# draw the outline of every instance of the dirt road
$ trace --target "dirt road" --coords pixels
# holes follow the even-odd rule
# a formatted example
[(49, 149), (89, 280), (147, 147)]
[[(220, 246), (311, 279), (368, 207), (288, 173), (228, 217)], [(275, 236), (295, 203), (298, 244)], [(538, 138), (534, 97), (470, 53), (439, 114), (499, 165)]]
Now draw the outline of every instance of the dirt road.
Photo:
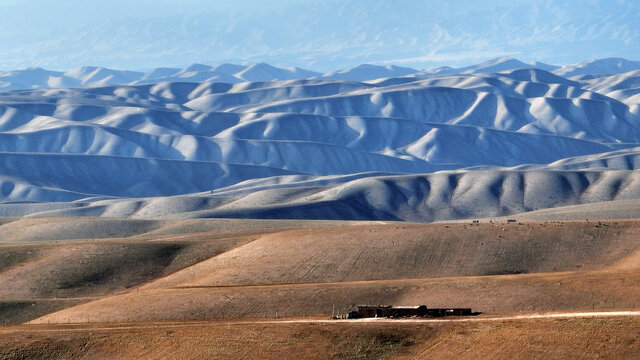
[[(610, 311), (574, 312), (535, 313), (516, 315), (492, 316), (443, 318), (417, 318), (401, 319), (375, 318), (340, 320), (330, 319), (285, 319), (233, 321), (217, 320), (211, 320), (222, 325), (249, 324), (281, 324), (304, 323), (388, 323), (402, 324), (407, 323), (443, 323), (466, 322), (489, 322), (511, 320), (542, 319), (575, 318), (631, 317), (640, 316), (640, 310), (628, 311)], [(199, 326), (212, 321), (193, 321), (170, 323), (157, 322), (149, 323), (123, 323), (104, 326), (102, 324), (94, 326), (90, 324), (67, 324), (22, 326), (22, 330), (30, 332), (54, 332), (100, 330), (111, 330), (157, 328), (169, 328)]]

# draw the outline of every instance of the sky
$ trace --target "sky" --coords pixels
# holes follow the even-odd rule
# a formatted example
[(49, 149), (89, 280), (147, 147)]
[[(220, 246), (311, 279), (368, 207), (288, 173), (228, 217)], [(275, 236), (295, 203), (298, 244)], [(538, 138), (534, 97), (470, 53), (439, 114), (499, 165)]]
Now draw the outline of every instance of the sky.
[(81, 66), (101, 66), (119, 69), (148, 70), (158, 67), (183, 67), (197, 62), (213, 65), (229, 62), (245, 64), (265, 62), (278, 66), (296, 66), (323, 72), (368, 63), (401, 65), (420, 69), (445, 65), (464, 66), (502, 56), (510, 56), (523, 61), (538, 61), (559, 65), (567, 65), (591, 59), (613, 57), (640, 60), (640, 0), (281, 0), (55, 0), (0, 0), (0, 70), (11, 70), (37, 66), (53, 70), (67, 70)]

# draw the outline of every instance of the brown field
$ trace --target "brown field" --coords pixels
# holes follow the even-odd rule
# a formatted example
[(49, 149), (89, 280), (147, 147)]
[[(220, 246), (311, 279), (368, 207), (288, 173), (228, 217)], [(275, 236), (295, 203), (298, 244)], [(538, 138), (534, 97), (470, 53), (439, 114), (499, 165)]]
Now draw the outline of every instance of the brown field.
[(129, 358), (170, 359), (450, 359), (547, 359), (588, 358), (627, 359), (640, 357), (640, 339), (636, 336), (640, 325), (640, 317), (627, 318), (556, 319), (516, 320), (458, 323), (445, 322), (433, 323), (415, 323), (399, 320), (392, 323), (354, 322), (315, 323), (311, 322), (218, 321), (169, 323), (18, 326), (0, 328), (0, 359), (40, 359), (63, 358), (98, 359)]
[(511, 358), (622, 357), (639, 352), (634, 335), (640, 327), (640, 317), (548, 319), (518, 319), (494, 321), (419, 323), (406, 322), (336, 323), (290, 322), (268, 320), (285, 317), (328, 319), (332, 313), (345, 313), (356, 304), (373, 303), (438, 307), (470, 307), (483, 313), (478, 320), (511, 314), (632, 309), (640, 307), (640, 220), (526, 222), (425, 224), (360, 222), (239, 220), (138, 220), (28, 218), (0, 220), (0, 299), (1, 324), (22, 324), (0, 328), (0, 358), (168, 358), (184, 352), (184, 358), (273, 358), (290, 356), (316, 358), (473, 358), (482, 357)]

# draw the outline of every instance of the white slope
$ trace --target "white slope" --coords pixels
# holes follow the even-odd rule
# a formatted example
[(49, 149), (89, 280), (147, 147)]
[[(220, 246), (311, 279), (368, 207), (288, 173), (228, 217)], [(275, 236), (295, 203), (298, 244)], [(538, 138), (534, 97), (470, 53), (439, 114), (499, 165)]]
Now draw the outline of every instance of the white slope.
[(620, 74), (610, 75), (601, 75), (597, 76), (589, 75), (580, 75), (570, 78), (583, 84), (583, 87), (592, 91), (596, 91), (607, 96), (621, 101), (628, 105), (635, 105), (640, 104), (640, 69)]
[[(593, 219), (600, 220), (605, 219), (635, 219), (640, 218), (640, 199), (631, 199), (627, 200), (612, 200), (600, 202), (572, 205), (549, 208), (520, 213), (515, 215), (519, 221), (579, 220), (582, 221)], [(494, 219), (504, 221), (505, 219)], [(511, 219), (514, 215), (509, 216)]]
[(415, 75), (420, 76), (440, 75), (461, 74), (471, 74), (492, 73), (525, 69), (538, 69), (546, 71), (553, 71), (559, 68), (558, 66), (537, 62), (525, 63), (510, 57), (499, 57), (474, 65), (458, 68), (446, 67), (433, 68), (420, 71)]
[(182, 69), (174, 68), (158, 68), (145, 73), (116, 70), (98, 67), (83, 67), (65, 72), (58, 72), (35, 68), (0, 73), (0, 90), (8, 90), (91, 86), (148, 84), (160, 82), (220, 82), (224, 83), (261, 82), (307, 79), (343, 80), (361, 82), (389, 78), (410, 77), (425, 77), (439, 75), (492, 73), (528, 69), (536, 69), (553, 72), (559, 75), (567, 77), (575, 76), (616, 74), (640, 69), (640, 63), (619, 58), (595, 60), (560, 68), (556, 66), (538, 62), (525, 63), (511, 57), (500, 57), (478, 64), (459, 68), (443, 67), (421, 70), (391, 65), (362, 64), (353, 68), (334, 71), (324, 74), (299, 68), (280, 68), (264, 63), (257, 63), (249, 66), (225, 63), (217, 66), (201, 64), (193, 64)]
[(95, 216), (149, 218), (163, 217), (174, 218), (224, 217), (255, 218), (385, 220), (424, 221), (502, 216), (560, 206), (640, 198), (640, 173), (633, 171), (616, 170), (602, 171), (535, 171), (492, 170), (488, 171), (463, 171), (418, 175), (368, 177), (326, 186), (284, 187), (224, 194), (198, 194), (156, 198), (89, 201), (57, 204), (57, 209), (35, 204), (0, 204), (0, 216), (16, 216), (30, 214), (36, 216)]
[(36, 68), (5, 72), (0, 72), (0, 91), (30, 89), (57, 88), (91, 86), (151, 84), (161, 82), (214, 82), (227, 83), (279, 81), (297, 79), (307, 79), (317, 77), (320, 73), (298, 68), (279, 68), (263, 63), (258, 63), (250, 66), (230, 64), (222, 64), (215, 67), (203, 64), (193, 64), (182, 69), (174, 68), (157, 68), (145, 73), (140, 72), (116, 70), (99, 67), (83, 67), (64, 72), (59, 72)]
[(327, 73), (319, 77), (323, 79), (338, 80), (356, 81), (360, 82), (384, 78), (399, 77), (418, 73), (418, 70), (415, 69), (390, 65), (385, 66), (368, 64), (363, 64), (349, 69), (339, 70)]
[(233, 75), (242, 71), (246, 69), (249, 66), (234, 64), (226, 63), (215, 66), (212, 70), (214, 71), (224, 73), (229, 75)]
[(524, 63), (516, 59), (508, 57), (500, 57), (475, 65), (459, 69), (457, 70), (461, 73), (471, 74), (476, 73), (492, 73), (511, 70), (523, 69), (532, 68), (533, 65)]
[(208, 81), (226, 83), (238, 83), (244, 81), (226, 70), (230, 68), (238, 72), (245, 68), (244, 66), (227, 64), (223, 64), (217, 67), (213, 67), (205, 64), (193, 64), (183, 69), (171, 68), (157, 68), (146, 73), (137, 79), (119, 84), (151, 84), (161, 82), (203, 82)]
[(527, 63), (527, 64), (532, 66), (533, 68), (540, 69), (542, 70), (551, 72), (560, 68), (560, 66), (544, 63), (536, 61), (534, 61)]
[[(63, 192), (67, 199), (78, 199), (95, 196), (102, 197), (121, 197), (162, 196), (198, 192), (234, 184), (247, 179), (298, 173), (294, 171), (258, 165), (190, 161), (182, 160), (90, 155), (19, 153), (0, 153), (0, 171), (5, 179), (2, 195), (5, 201), (56, 201)], [(44, 190), (40, 193), (30, 189), (28, 196), (17, 186), (25, 183)], [(56, 197), (51, 197), (52, 191)]]
[(591, 155), (572, 157), (559, 160), (540, 168), (556, 170), (557, 169), (566, 170), (589, 169), (599, 169), (636, 170), (640, 170), (640, 148), (636, 148), (626, 149)]
[[(222, 72), (212, 71), (193, 71), (181, 70), (174, 74), (158, 78), (140, 79), (129, 83), (133, 85), (138, 84), (152, 84), (160, 82), (204, 82), (235, 83), (243, 82), (244, 80)], [(130, 84), (126, 82), (122, 84)]]
[(99, 85), (122, 84), (133, 82), (143, 76), (143, 73), (130, 71), (121, 71), (103, 68), (101, 67), (81, 67), (67, 72), (63, 75), (66, 77), (79, 80), (81, 86), (90, 85)]
[(631, 61), (621, 58), (606, 58), (604, 59), (590, 60), (577, 64), (569, 66), (564, 66), (559, 69), (552, 71), (556, 74), (567, 77), (586, 74), (596, 75), (599, 74), (618, 74), (636, 70), (640, 70), (640, 61)]
[(640, 197), (640, 173), (629, 171), (581, 172), (557, 171), (470, 171), (458, 173), (445, 172), (427, 175), (409, 175), (397, 177), (380, 177), (359, 179), (335, 186), (313, 188), (269, 190), (258, 191), (235, 199), (225, 198), (226, 202), (211, 209), (197, 208), (199, 212), (191, 215), (199, 217), (294, 218), (306, 219), (359, 219), (429, 221), (459, 218), (498, 216), (558, 206), (622, 199), (636, 199)]
[(44, 88), (51, 87), (55, 87), (59, 84), (65, 86), (75, 86), (80, 84), (78, 80), (73, 81), (64, 79), (64, 72), (56, 72), (35, 67), (26, 69), (4, 72), (0, 72), (0, 91), (12, 90)]
[[(490, 166), (476, 166), (459, 170), (458, 173), (489, 170), (504, 171), (520, 171), (525, 174), (528, 170), (561, 172), (566, 171), (573, 171), (592, 170), (605, 172), (611, 170), (640, 170), (640, 147), (588, 155), (565, 158), (549, 164), (538, 165), (532, 164), (521, 165), (509, 168)], [(341, 176), (284, 175), (265, 178), (247, 180), (234, 185), (214, 190), (209, 193), (217, 196), (232, 197), (249, 194), (260, 190), (303, 187), (314, 187), (340, 184), (362, 178), (385, 176), (390, 174), (378, 173), (361, 173)]]
[[(393, 77), (365, 82), (295, 78), (310, 75), (299, 69), (281, 70), (262, 64), (247, 67), (225, 64), (215, 68), (197, 63), (184, 69), (160, 69), (144, 75), (82, 67), (64, 76), (79, 82), (106, 82), (132, 75), (151, 81), (162, 76), (179, 79), (173, 82), (0, 92), (0, 215), (76, 215), (136, 217), (169, 216), (275, 217), (367, 219), (438, 220), (457, 218), (505, 215), (553, 206), (636, 198), (640, 141), (640, 113), (635, 105), (626, 102), (635, 95), (637, 74), (633, 72), (609, 77), (565, 78), (540, 69), (520, 69), (491, 73)], [(239, 80), (228, 82), (195, 82), (188, 79), (215, 74)], [(497, 70), (519, 65), (508, 59), (485, 64), (482, 69)], [(290, 80), (263, 81), (271, 76)]]
[(234, 74), (234, 76), (245, 81), (262, 82), (283, 80), (302, 79), (311, 78), (320, 75), (319, 73), (303, 69), (297, 68), (284, 69), (275, 67), (265, 63), (257, 63), (246, 68)]
[[(640, 118), (625, 104), (597, 93), (582, 89), (576, 84), (540, 70), (518, 70), (511, 73), (483, 75), (461, 75), (432, 78), (404, 83), (355, 91), (344, 94), (293, 99), (243, 108), (243, 111), (262, 112), (277, 112), (303, 114), (402, 118), (422, 122), (483, 127), (512, 132), (557, 135), (580, 139), (615, 143), (640, 142)], [(198, 111), (221, 110), (220, 102), (210, 102), (200, 98), (183, 104)], [(556, 78), (565, 83), (554, 83)], [(537, 82), (547, 80), (552, 82)]]
[(157, 80), (174, 76), (182, 70), (178, 68), (160, 67), (161, 68), (156, 68), (142, 75), (138, 81), (149, 80)]
[(441, 67), (437, 67), (420, 70), (416, 75), (417, 76), (443, 75), (455, 74), (459, 73), (458, 69), (448, 66), (439, 66)]

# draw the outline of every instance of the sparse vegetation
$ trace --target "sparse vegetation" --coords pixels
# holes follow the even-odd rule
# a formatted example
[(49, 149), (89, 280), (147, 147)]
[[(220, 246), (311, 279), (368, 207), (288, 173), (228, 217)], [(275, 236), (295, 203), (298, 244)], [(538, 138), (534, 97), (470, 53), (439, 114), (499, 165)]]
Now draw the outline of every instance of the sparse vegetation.
[[(265, 318), (315, 315), (347, 312), (354, 304), (371, 302), (406, 305), (426, 303), (430, 307), (469, 307), (487, 314), (537, 311), (619, 309), (640, 306), (640, 283), (638, 221), (595, 222), (501, 223), (495, 222), (436, 224), (340, 224), (319, 228), (303, 223), (262, 222), (266, 230), (230, 228), (190, 233), (189, 223), (173, 222), (134, 237), (96, 240), (77, 239), (54, 242), (41, 241), (0, 246), (0, 283), (0, 316), (6, 324), (32, 320), (43, 325), (0, 327), (0, 359), (42, 358), (49, 354), (58, 358), (134, 357), (173, 358), (179, 353), (202, 358), (286, 358), (295, 353), (297, 358), (387, 359), (424, 357), (433, 358), (465, 357), (469, 353), (496, 358), (522, 357), (525, 344), (543, 344), (532, 350), (544, 358), (572, 354), (591, 335), (599, 345), (581, 352), (587, 357), (604, 354), (608, 348), (615, 357), (623, 353), (610, 347), (610, 339), (621, 340), (632, 354), (640, 346), (627, 334), (640, 325), (635, 319), (598, 319), (498, 321), (463, 324), (361, 323), (312, 324), (308, 323), (263, 323)], [(512, 339), (509, 346), (498, 346), (495, 337)], [(208, 230), (205, 219), (197, 223), (197, 230)], [(156, 323), (160, 320), (179, 321), (184, 323)], [(182, 322), (196, 319), (207, 320), (199, 323)], [(610, 329), (601, 333), (595, 325)], [(220, 318), (235, 319), (225, 323)]]
[(38, 249), (31, 246), (23, 247), (3, 248), (0, 252), (0, 271), (3, 271), (9, 268), (32, 259), (38, 255)]
[(196, 323), (143, 323), (123, 326), (100, 324), (66, 326), (10, 327), (0, 328), (0, 359), (141, 358), (166, 359), (184, 358), (197, 359), (374, 359), (417, 359), (488, 358), (495, 359), (532, 358), (591, 358), (628, 359), (640, 356), (640, 342), (636, 335), (640, 325), (640, 318), (630, 318), (519, 320), (461, 323), (415, 324), (399, 322), (391, 323), (345, 323), (325, 324), (303, 323), (256, 323), (249, 320), (243, 321)]

